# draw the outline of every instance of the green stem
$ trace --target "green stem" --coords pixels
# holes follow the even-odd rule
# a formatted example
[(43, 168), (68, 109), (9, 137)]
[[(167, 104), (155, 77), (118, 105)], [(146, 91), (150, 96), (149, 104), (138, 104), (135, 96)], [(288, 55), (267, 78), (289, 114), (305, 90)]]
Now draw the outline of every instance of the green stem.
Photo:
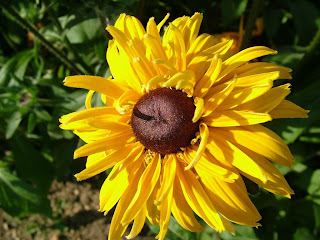
[(251, 35), (253, 29), (257, 18), (261, 12), (263, 7), (263, 0), (253, 0), (251, 9), (250, 10), (247, 22), (245, 29), (245, 35), (244, 33), (243, 41), (241, 46), (241, 50), (245, 49), (248, 45)]
[(320, 54), (320, 27), (310, 43), (308, 48), (302, 59), (300, 60), (295, 69), (293, 78), (296, 83), (297, 81), (297, 84), (305, 83), (306, 81), (298, 81), (296, 80), (301, 78), (301, 79), (305, 76), (305, 72), (309, 72), (306, 70), (311, 66), (313, 66), (314, 61), (319, 58)]
[(38, 32), (37, 28), (32, 25), (27, 21), (21, 17), (20, 16), (11, 6), (4, 1), (0, 1), (0, 6), (6, 11), (24, 28), (28, 31), (34, 34), (35, 37), (52, 53), (58, 58), (68, 67), (77, 74), (85, 74), (82, 70), (77, 67), (74, 63), (69, 60), (65, 54), (56, 48)]
[[(85, 69), (87, 73), (93, 75), (94, 73), (92, 69), (86, 64), (73, 47), (68, 38), (66, 34), (63, 35), (63, 40), (66, 45), (66, 46), (70, 53), (71, 52), (78, 63)], [(44, 1), (44, 2), (47, 8), (47, 12), (51, 20), (59, 33), (60, 34), (62, 35), (63, 34), (63, 30), (60, 23), (54, 15), (54, 14), (51, 7), (52, 3), (50, 5), (47, 0)]]

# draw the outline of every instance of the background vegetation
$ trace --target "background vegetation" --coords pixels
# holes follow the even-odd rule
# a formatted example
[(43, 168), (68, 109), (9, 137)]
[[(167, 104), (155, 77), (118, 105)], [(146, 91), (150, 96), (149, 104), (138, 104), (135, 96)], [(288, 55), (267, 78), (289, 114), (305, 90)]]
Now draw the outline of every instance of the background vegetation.
[[(158, 22), (170, 11), (170, 20), (183, 15), (191, 15), (196, 11), (204, 13), (204, 21), (200, 31), (215, 34), (225, 32), (238, 32), (241, 15), (243, 16), (248, 37), (256, 16), (263, 17), (264, 29), (261, 35), (251, 38), (245, 46), (266, 45), (279, 51), (278, 55), (265, 57), (264, 60), (293, 68), (292, 93), (288, 99), (311, 111), (309, 119), (276, 120), (267, 125), (281, 136), (288, 144), (296, 159), (296, 165), (291, 169), (279, 166), (295, 193), (291, 200), (276, 196), (256, 188), (252, 192), (251, 197), (263, 217), (260, 229), (255, 229), (236, 225), (237, 236), (233, 237), (228, 233), (218, 234), (208, 227), (203, 233), (190, 233), (184, 230), (172, 219), (166, 239), (201, 239), (320, 239), (320, 107), (320, 2), (305, 0), (221, 0), (217, 1), (209, 0), (152, 0), (72, 0), (68, 1), (56, 0), (52, 1), (46, 0), (1, 0), (0, 21), (0, 194), (0, 207), (13, 217), (25, 219), (35, 213), (44, 215), (53, 221), (52, 229), (60, 220), (52, 209), (47, 196), (53, 181), (70, 181), (72, 175), (84, 167), (84, 159), (73, 161), (73, 150), (81, 143), (71, 132), (59, 130), (58, 118), (64, 114), (84, 108), (85, 91), (65, 88), (61, 82), (66, 76), (78, 74), (91, 74), (105, 77), (110, 75), (105, 56), (109, 36), (104, 29), (106, 25), (113, 23), (121, 12), (138, 16), (145, 25), (149, 17), (154, 16)], [(143, 234), (154, 236), (158, 231), (150, 224)]]

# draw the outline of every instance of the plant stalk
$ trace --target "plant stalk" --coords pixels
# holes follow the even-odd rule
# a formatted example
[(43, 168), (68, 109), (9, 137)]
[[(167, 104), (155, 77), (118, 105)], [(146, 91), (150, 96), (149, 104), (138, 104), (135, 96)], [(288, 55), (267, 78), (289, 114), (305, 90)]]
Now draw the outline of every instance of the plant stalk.
[(245, 32), (241, 46), (241, 50), (242, 50), (248, 47), (248, 46), (255, 23), (257, 18), (261, 12), (263, 8), (263, 0), (253, 0), (251, 9), (250, 10), (247, 22), (245, 29)]
[(69, 60), (65, 54), (58, 49), (54, 47), (52, 43), (51, 43), (47, 40), (38, 32), (37, 28), (32, 25), (27, 21), (20, 16), (9, 4), (4, 1), (0, 1), (0, 6), (14, 18), (18, 23), (19, 24), (28, 31), (32, 33), (48, 50), (58, 58), (69, 68), (77, 74), (79, 74), (84, 75), (85, 73), (80, 69), (71, 61)]

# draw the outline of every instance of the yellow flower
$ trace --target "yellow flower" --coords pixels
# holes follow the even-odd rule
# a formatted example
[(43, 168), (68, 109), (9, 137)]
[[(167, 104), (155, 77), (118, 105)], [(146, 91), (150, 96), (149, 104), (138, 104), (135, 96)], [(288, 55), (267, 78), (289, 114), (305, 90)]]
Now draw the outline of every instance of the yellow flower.
[[(228, 58), (225, 55), (232, 45), (232, 41), (226, 41), (215, 44), (215, 38), (207, 34), (198, 34), (203, 15), (197, 12), (191, 17), (182, 17), (175, 20), (166, 28), (162, 39), (159, 33), (169, 14), (157, 26), (153, 17), (149, 19), (146, 31), (139, 20), (134, 17), (121, 14), (114, 26), (106, 27), (115, 40), (110, 40), (106, 56), (113, 77), (106, 78), (91, 76), (73, 76), (65, 78), (65, 86), (90, 89), (85, 102), (86, 109), (63, 116), (60, 120), (62, 129), (73, 130), (86, 144), (75, 151), (74, 158), (88, 156), (85, 170), (75, 175), (78, 180), (86, 179), (113, 167), (102, 187), (100, 195), (100, 210), (106, 214), (117, 204), (111, 224), (109, 238), (113, 240), (120, 239), (133, 220), (133, 226), (127, 238), (134, 238), (141, 230), (147, 217), (152, 224), (160, 225), (159, 239), (165, 239), (171, 213), (183, 228), (196, 233), (204, 228), (198, 223), (194, 213), (204, 220), (208, 225), (219, 232), (227, 230), (234, 233), (234, 228), (231, 222), (254, 227), (259, 226), (260, 215), (248, 196), (242, 175), (269, 191), (289, 198), (293, 192), (279, 171), (269, 160), (288, 167), (295, 162), (289, 149), (279, 136), (259, 124), (279, 118), (307, 117), (306, 111), (284, 98), (290, 93), (289, 84), (273, 87), (273, 81), (279, 79), (291, 79), (290, 69), (265, 62), (249, 62), (253, 59), (278, 52), (262, 46), (248, 48)], [(91, 107), (91, 99), (95, 91), (100, 93), (106, 106), (100, 107)]]

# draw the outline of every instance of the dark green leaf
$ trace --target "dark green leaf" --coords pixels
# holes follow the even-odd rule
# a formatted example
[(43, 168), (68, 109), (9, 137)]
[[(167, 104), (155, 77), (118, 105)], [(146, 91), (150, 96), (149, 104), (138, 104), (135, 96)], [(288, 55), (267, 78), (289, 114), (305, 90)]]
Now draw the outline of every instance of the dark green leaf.
[(23, 178), (31, 181), (37, 185), (41, 191), (46, 192), (49, 188), (53, 179), (53, 168), (50, 162), (45, 158), (41, 154), (35, 147), (21, 135), (15, 135), (12, 139), (12, 149), (14, 158), (17, 168), (18, 172)]
[(18, 112), (14, 112), (8, 120), (8, 122), (6, 130), (6, 136), (5, 134), (6, 139), (10, 139), (13, 135), (18, 127), (22, 119), (22, 117), (21, 113), (17, 111)]
[(12, 215), (20, 216), (24, 216), (30, 213), (41, 213), (47, 215), (51, 215), (51, 209), (49, 201), (45, 196), (41, 195), (38, 191), (22, 180), (8, 171), (8, 170), (4, 168), (0, 168), (0, 207)]

